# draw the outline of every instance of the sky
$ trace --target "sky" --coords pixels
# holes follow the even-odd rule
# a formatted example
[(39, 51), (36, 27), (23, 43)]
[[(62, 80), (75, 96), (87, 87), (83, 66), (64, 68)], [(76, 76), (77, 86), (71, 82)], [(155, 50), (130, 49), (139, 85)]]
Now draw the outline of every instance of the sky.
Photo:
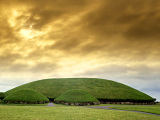
[(100, 78), (112, 80), (128, 85), (145, 93), (160, 101), (160, 21), (160, 0), (82, 0), (0, 0), (0, 91), (3, 92), (15, 87), (32, 81), (49, 78), (70, 78), (74, 77), (79, 78), (79, 77), (96, 78)]

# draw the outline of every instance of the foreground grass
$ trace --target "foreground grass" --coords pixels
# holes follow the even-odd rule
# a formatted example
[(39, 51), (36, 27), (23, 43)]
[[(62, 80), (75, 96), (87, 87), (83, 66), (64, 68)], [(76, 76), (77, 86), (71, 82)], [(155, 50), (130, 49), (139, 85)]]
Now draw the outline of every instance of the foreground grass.
[(8, 104), (0, 103), (0, 106), (45, 106), (49, 103), (39, 104)]
[(79, 107), (51, 107), (33, 106), (0, 106), (0, 120), (107, 120), (105, 119), (110, 120), (160, 120), (160, 117), (152, 115), (145, 114), (139, 113), (129, 112), (121, 111), (117, 111), (98, 109), (87, 108)]
[(158, 114), (160, 115), (160, 105), (158, 104), (156, 105), (149, 106), (145, 105), (113, 105), (110, 107), (109, 108), (117, 109), (128, 110), (135, 111), (139, 111), (151, 113)]

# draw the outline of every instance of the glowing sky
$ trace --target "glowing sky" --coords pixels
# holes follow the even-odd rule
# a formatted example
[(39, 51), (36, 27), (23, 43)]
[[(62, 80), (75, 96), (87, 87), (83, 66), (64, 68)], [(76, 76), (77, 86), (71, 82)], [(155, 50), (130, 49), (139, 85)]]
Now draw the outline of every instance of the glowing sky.
[(45, 78), (82, 77), (94, 77), (114, 80), (128, 85), (144, 92), (159, 100), (160, 100), (160, 0), (82, 0), (0, 0), (0, 91), (5, 91), (22, 84), (36, 80)]

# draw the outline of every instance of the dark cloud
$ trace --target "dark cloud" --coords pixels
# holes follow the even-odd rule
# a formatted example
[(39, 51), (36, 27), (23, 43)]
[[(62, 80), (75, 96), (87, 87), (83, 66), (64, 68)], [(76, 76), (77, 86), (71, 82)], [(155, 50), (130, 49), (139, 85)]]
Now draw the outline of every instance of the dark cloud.
[(160, 37), (159, 33), (160, 29), (159, 19), (160, 20), (159, 14), (160, 12), (157, 10), (155, 10), (155, 11), (147, 13), (142, 14), (142, 18), (139, 21), (132, 25), (130, 27), (124, 34), (127, 38), (132, 38), (136, 40), (146, 40), (146, 41), (150, 39), (158, 41), (158, 40)]
[(148, 39), (148, 37), (155, 38), (159, 38), (159, 32), (158, 34), (159, 28), (159, 8), (158, 3), (159, 5), (160, 1), (156, 0), (157, 1), (147, 0), (148, 1), (143, 0), (139, 1), (140, 0), (130, 0), (114, 1), (110, 1), (106, 0), (108, 1), (99, 1), (102, 3), (97, 9), (93, 9), (93, 11), (92, 11), (84, 17), (85, 26), (84, 27), (90, 32), (94, 34), (99, 34), (99, 36), (106, 36), (106, 38), (109, 36), (114, 36), (118, 34), (121, 34), (129, 40), (129, 39), (134, 38), (135, 42), (136, 41), (138, 37), (138, 40), (144, 40), (140, 38), (144, 38)]
[[(89, 12), (80, 17), (80, 20), (63, 30), (59, 40), (55, 41), (55, 43), (47, 48), (53, 49), (57, 49), (68, 53), (68, 54), (72, 52), (80, 54), (92, 54), (96, 52), (103, 53), (106, 51), (112, 55), (114, 54), (117, 55), (124, 54), (128, 55), (128, 52), (131, 52), (135, 58), (139, 58), (143, 59), (154, 51), (159, 51), (160, 49), (157, 45), (160, 43), (159, 38), (159, 22), (158, 24), (159, 16), (158, 5), (159, 1), (154, 1), (149, 0), (145, 1), (144, 0), (138, 1), (139, 0), (134, 1), (130, 0), (114, 1), (102, 0), (100, 1), (95, 1), (96, 4), (94, 10), (92, 6)], [(56, 36), (52, 35), (55, 31), (52, 31), (50, 38), (54, 40)], [(81, 11), (75, 11), (78, 13)], [(74, 15), (75, 13), (69, 14)]]

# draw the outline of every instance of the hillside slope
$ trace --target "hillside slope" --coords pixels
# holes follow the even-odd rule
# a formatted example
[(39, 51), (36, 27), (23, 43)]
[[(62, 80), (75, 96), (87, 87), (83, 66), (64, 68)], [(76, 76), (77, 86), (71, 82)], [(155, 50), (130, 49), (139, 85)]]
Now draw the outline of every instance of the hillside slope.
[(79, 89), (72, 89), (70, 90), (69, 90), (65, 92), (59, 96), (54, 100), (54, 102), (58, 101), (59, 102), (64, 102), (75, 103), (79, 103), (94, 102), (100, 102), (98, 100), (87, 92), (83, 90)]

